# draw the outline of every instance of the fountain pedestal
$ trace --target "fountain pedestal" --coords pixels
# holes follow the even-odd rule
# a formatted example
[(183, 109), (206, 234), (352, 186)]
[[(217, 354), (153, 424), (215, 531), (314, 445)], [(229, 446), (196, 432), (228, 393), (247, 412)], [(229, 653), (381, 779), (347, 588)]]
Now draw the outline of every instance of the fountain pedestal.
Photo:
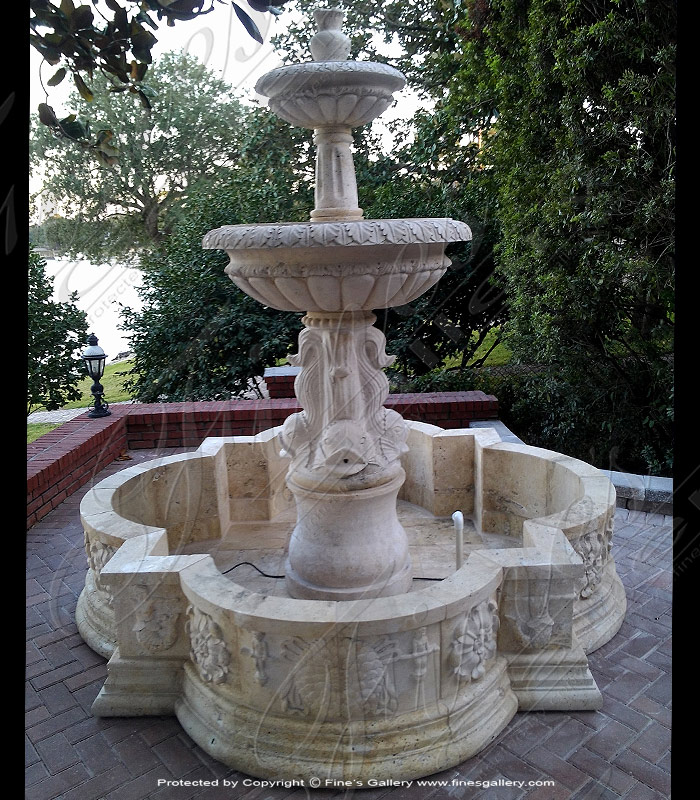
[(352, 128), (372, 121), (393, 102), (393, 92), (405, 85), (404, 75), (387, 65), (348, 61), (349, 39), (340, 29), (343, 12), (317, 9), (314, 13), (319, 30), (310, 43), (315, 61), (275, 69), (261, 78), (255, 89), (268, 98), (271, 110), (292, 124), (313, 129), (317, 148), (315, 202), (310, 223), (224, 227), (206, 234), (203, 247), (225, 249), (231, 261), (226, 271), (239, 288), (265, 304), (283, 310), (306, 310), (297, 355), (287, 358), (292, 365), (303, 367), (295, 382), (295, 392), (303, 410), (286, 421), (281, 435), (285, 455), (291, 458), (286, 484), (296, 500), (298, 520), (290, 541), (286, 570), (286, 586), (292, 598), (346, 600), (402, 594), (410, 590), (412, 577), (406, 534), (397, 518), (396, 501), (405, 476), (400, 464), (408, 432), (400, 414), (382, 407), (390, 388), (382, 370), (395, 360), (385, 354), (385, 337), (374, 325), (373, 309), (402, 305), (420, 296), (441, 277), (450, 262), (443, 253), (447, 242), (471, 239), (469, 226), (449, 219), (363, 220), (351, 150)]
[(295, 393), (305, 411), (290, 416), (282, 429), (283, 452), (293, 459), (286, 479), (297, 505), (297, 524), (290, 540), (286, 571), (287, 588), (292, 597), (339, 600), (391, 595), (409, 591), (412, 578), (407, 539), (396, 513), (397, 496), (405, 477), (398, 458), (406, 451), (407, 425), (398, 413), (383, 406), (390, 389), (382, 368), (394, 362), (384, 351), (385, 337), (372, 324), (377, 317), (367, 311), (354, 312), (311, 312), (304, 317), (305, 329), (299, 336), (299, 353), (287, 359), (295, 366), (303, 367), (295, 382)]
[(413, 579), (406, 534), (397, 517), (397, 496), (405, 478), (405, 471), (398, 465), (391, 479), (384, 473), (380, 485), (351, 490), (352, 480), (340, 491), (330, 492), (305, 489), (288, 478), (287, 485), (295, 498), (298, 520), (291, 537), (285, 568), (287, 590), (291, 597), (330, 600), (346, 600), (402, 594), (409, 591)]

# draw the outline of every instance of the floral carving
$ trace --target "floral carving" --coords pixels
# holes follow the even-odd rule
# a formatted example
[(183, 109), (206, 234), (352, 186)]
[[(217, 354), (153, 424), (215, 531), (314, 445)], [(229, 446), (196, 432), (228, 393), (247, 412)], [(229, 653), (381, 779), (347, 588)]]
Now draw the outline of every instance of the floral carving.
[(584, 577), (580, 595), (581, 599), (587, 599), (594, 593), (602, 579), (605, 567), (609, 559), (612, 545), (613, 522), (612, 515), (608, 520), (602, 533), (596, 530), (588, 532), (579, 538), (574, 544), (577, 553), (581, 556), (584, 566)]
[(193, 661), (197, 665), (200, 675), (205, 681), (217, 684), (223, 684), (227, 678), (231, 656), (223, 637), (223, 632), (217, 623), (208, 615), (190, 605), (187, 610), (188, 619), (186, 629), (191, 641), (190, 655)]
[(164, 598), (154, 597), (152, 592), (145, 586), (140, 586), (136, 588), (138, 602), (135, 608), (135, 620), (132, 628), (138, 641), (144, 649), (150, 652), (160, 652), (170, 649), (178, 638), (178, 621), (180, 614), (180, 603), (175, 598)]
[(496, 636), (499, 626), (499, 621), (496, 603), (492, 600), (487, 600), (472, 608), (463, 621), (455, 630), (452, 638), (449, 662), (454, 674), (461, 680), (470, 681), (477, 680), (485, 674), (487, 662), (495, 657), (497, 646)]
[(84, 531), (84, 540), (88, 563), (90, 569), (93, 573), (96, 588), (106, 594), (108, 605), (112, 607), (113, 601), (113, 596), (110, 590), (101, 577), (101, 572), (103, 568), (116, 552), (118, 548), (114, 546), (106, 544), (97, 539), (91, 540), (88, 535), (87, 531)]

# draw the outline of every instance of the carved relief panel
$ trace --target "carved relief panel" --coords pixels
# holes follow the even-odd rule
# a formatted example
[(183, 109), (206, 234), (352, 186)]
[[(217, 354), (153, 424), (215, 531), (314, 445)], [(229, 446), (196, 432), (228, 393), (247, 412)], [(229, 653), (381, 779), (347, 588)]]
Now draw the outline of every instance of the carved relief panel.
[(164, 654), (171, 650), (177, 641), (180, 631), (180, 624), (182, 613), (182, 601), (176, 597), (170, 597), (159, 595), (154, 587), (150, 587), (146, 585), (137, 585), (134, 590), (134, 609), (132, 630), (138, 643), (147, 653), (156, 654)]
[(210, 616), (189, 604), (186, 612), (187, 616), (186, 630), (190, 638), (190, 657), (196, 666), (200, 676), (206, 682), (216, 684), (223, 684), (227, 681), (231, 664), (231, 652), (224, 639), (223, 633), (220, 627)]
[(84, 542), (89, 568), (93, 572), (94, 583), (97, 590), (105, 594), (108, 605), (112, 608), (114, 599), (111, 591), (104, 580), (101, 579), (101, 570), (116, 552), (118, 548), (104, 543), (98, 539), (91, 540), (87, 532), (88, 531), (84, 531)]
[(439, 624), (389, 636), (363, 637), (355, 634), (310, 638), (300, 636), (282, 637), (261, 632), (240, 631), (241, 652), (242, 695), (254, 705), (264, 702), (272, 711), (317, 720), (338, 720), (388, 718), (400, 713), (409, 713), (436, 703), (439, 698)]
[(530, 569), (526, 574), (524, 570), (511, 570), (512, 577), (507, 576), (502, 587), (501, 606), (502, 625), (499, 634), (499, 645), (502, 650), (513, 652), (524, 650), (571, 646), (572, 615), (575, 590), (574, 578), (564, 575), (557, 575), (550, 569), (539, 567)]
[(582, 557), (585, 573), (580, 589), (580, 599), (587, 599), (593, 595), (602, 580), (605, 568), (609, 560), (612, 546), (613, 526), (614, 520), (611, 514), (602, 532), (598, 530), (589, 531), (572, 543), (576, 552)]

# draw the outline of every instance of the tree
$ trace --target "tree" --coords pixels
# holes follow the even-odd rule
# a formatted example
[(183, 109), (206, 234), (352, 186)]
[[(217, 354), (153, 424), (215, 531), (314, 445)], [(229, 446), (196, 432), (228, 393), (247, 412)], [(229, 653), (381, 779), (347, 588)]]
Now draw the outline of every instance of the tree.
[(251, 381), (288, 352), (301, 328), (300, 315), (266, 308), (239, 290), (224, 273), (228, 258), (223, 251), (202, 250), (202, 237), (210, 230), (225, 224), (306, 220), (313, 205), (313, 164), (309, 159), (310, 132), (294, 129), (262, 109), (253, 109), (238, 121), (241, 145), (240, 156), (234, 167), (221, 172), (215, 181), (199, 186), (185, 202), (169, 236), (158, 247), (143, 254), (139, 263), (144, 275), (139, 293), (144, 303), (140, 311), (125, 309), (122, 318), (134, 353), (133, 366), (124, 385), (141, 402), (228, 399), (255, 388)]
[[(453, 263), (437, 284), (409, 305), (377, 311), (378, 325), (386, 334), (388, 351), (397, 357), (393, 380), (398, 383), (445, 367), (446, 362), (456, 363), (452, 371), (466, 372), (468, 367), (477, 365), (476, 356), (488, 333), (505, 322), (507, 311), (503, 292), (494, 278), (493, 244), (497, 231), (494, 218), (489, 213), (484, 185), (477, 176), (446, 184), (414, 165), (411, 170), (396, 172), (374, 191), (372, 201), (361, 203), (367, 214), (374, 218), (401, 217), (450, 217), (465, 221), (472, 227), (472, 242), (449, 245), (445, 252)], [(400, 153), (407, 158), (416, 159), (416, 145)], [(491, 350), (499, 343), (500, 337), (496, 335)]]
[[(152, 30), (158, 31), (158, 23), (164, 19), (170, 27), (176, 22), (194, 19), (213, 10), (215, 0), (104, 0), (104, 6), (98, 7), (98, 0), (92, 0), (95, 11), (87, 4), (76, 6), (73, 0), (62, 0), (58, 3), (47, 0), (30, 0), (30, 42), (49, 65), (60, 66), (48, 82), (49, 87), (58, 85), (70, 74), (82, 98), (90, 104), (95, 96), (94, 74), (98, 73), (109, 80), (109, 88), (113, 91), (128, 91), (138, 99), (144, 108), (149, 109), (155, 93), (151, 85), (144, 83), (152, 58), (151, 51), (157, 40)], [(98, 155), (111, 153), (103, 149), (104, 140), (98, 135), (92, 140), (88, 124), (78, 121), (73, 114), (60, 120), (48, 103), (41, 103), (38, 110), (41, 123), (51, 128), (56, 136), (78, 144)], [(256, 24), (239, 4), (231, 2), (237, 17), (249, 35), (262, 44), (263, 38)], [(280, 14), (280, 10), (265, 0), (246, 0), (248, 6), (261, 13)], [(106, 91), (103, 84), (97, 91)]]
[(76, 351), (85, 343), (87, 335), (87, 315), (75, 305), (77, 293), (72, 293), (68, 302), (55, 302), (50, 299), (53, 291), (51, 281), (45, 274), (46, 263), (30, 245), (28, 263), (28, 360), (27, 415), (35, 407), (42, 406), (48, 410), (58, 409), (69, 401), (78, 399), (81, 395), (75, 385), (86, 375), (81, 360), (75, 358)]
[(548, 371), (524, 384), (520, 402), (540, 409), (530, 426), (540, 442), (596, 461), (603, 467), (667, 473), (671, 463), (673, 383), (672, 368), (674, 244), (675, 3), (670, 0), (576, 0), (566, 3), (538, 0), (516, 4), (497, 0), (482, 4), (478, 23), (473, 10), (461, 29), (467, 42), (466, 57), (454, 79), (480, 96), (491, 98), (498, 112), (495, 133), (486, 143), (485, 156), (497, 177), (502, 238), (498, 250), (498, 266), (507, 281), (510, 304), (509, 344), (519, 360), (544, 364)]
[[(209, 179), (226, 164), (232, 164), (238, 156), (237, 121), (245, 113), (232, 89), (193, 57), (183, 53), (167, 53), (152, 69), (150, 79), (159, 96), (159, 102), (146, 114), (134, 107), (124, 94), (108, 95), (106, 91), (95, 96), (92, 110), (94, 122), (103, 132), (111, 130), (120, 120), (127, 123), (118, 147), (119, 157), (104, 152), (102, 162), (84, 159), (82, 154), (35, 120), (32, 133), (31, 154), (33, 167), (44, 172), (42, 200), (65, 208), (64, 214), (74, 222), (74, 238), (70, 250), (98, 259), (118, 256), (146, 244), (159, 242), (168, 224), (168, 216), (196, 182)], [(106, 79), (95, 75), (95, 84), (106, 88)], [(105, 133), (105, 143), (112, 141)]]

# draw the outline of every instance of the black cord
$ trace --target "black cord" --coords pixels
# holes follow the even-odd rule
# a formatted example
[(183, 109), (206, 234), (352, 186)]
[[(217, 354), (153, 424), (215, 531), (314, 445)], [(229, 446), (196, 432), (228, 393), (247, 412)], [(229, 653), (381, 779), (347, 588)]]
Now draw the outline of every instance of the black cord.
[[(252, 567), (265, 577), (275, 579), (284, 579), (286, 575), (270, 575), (262, 571), (255, 565), (250, 562), (241, 562), (222, 572), (222, 574), (226, 574), (240, 566), (247, 565)], [(445, 580), (443, 578), (421, 577), (413, 577), (412, 580), (439, 581)]]
[(241, 562), (222, 572), (222, 574), (226, 574), (236, 568), (243, 565), (247, 565), (252, 567), (258, 571), (262, 575), (268, 578), (281, 579), (285, 578), (285, 575), (270, 575), (265, 573), (261, 570), (255, 565), (250, 562)]

